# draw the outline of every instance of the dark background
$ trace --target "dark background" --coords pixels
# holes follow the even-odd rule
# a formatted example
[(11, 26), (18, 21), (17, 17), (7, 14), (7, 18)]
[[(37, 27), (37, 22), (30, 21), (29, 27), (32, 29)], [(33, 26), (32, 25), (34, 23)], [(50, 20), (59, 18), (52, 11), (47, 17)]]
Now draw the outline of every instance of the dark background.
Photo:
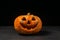
[[(15, 18), (19, 15), (23, 15), (29, 13), (27, 12), (32, 12), (30, 13), (38, 16), (42, 19), (43, 25), (44, 26), (60, 26), (60, 16), (58, 11), (59, 9), (59, 5), (55, 4), (57, 3), (50, 2), (47, 0), (37, 1), (39, 0), (32, 0), (34, 1), (30, 0), (13, 0), (15, 1), (11, 0), (7, 0), (9, 1), (2, 1), (0, 4), (0, 26), (12, 26)], [(56, 6), (57, 6), (57, 7), (56, 8)]]

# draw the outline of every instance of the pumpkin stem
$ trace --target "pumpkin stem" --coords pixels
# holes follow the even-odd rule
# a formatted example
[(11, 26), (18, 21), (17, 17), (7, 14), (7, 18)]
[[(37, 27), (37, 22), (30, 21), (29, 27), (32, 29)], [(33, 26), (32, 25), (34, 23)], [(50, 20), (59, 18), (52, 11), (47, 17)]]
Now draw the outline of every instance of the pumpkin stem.
[(27, 13), (27, 15), (30, 15), (30, 13)]

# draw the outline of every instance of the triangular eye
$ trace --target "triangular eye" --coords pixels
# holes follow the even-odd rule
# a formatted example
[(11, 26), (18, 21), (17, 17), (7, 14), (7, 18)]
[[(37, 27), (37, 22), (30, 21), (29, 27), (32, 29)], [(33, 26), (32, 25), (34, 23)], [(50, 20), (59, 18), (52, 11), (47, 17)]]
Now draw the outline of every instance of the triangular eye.
[(34, 16), (33, 18), (32, 16), (32, 20), (35, 20)]
[(26, 19), (27, 18), (23, 17), (22, 20), (25, 21)]

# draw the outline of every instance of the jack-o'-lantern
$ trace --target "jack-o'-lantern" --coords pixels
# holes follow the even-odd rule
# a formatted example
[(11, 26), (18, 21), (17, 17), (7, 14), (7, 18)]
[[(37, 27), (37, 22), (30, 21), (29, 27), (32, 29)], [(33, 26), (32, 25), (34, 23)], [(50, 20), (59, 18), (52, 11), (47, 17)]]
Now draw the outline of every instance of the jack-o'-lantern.
[(30, 15), (30, 13), (27, 13), (27, 15), (21, 15), (17, 17), (14, 21), (14, 28), (18, 33), (27, 34), (34, 34), (39, 32), (40, 30), (41, 32), (42, 27), (42, 23), (41, 19), (37, 16), (33, 15)]

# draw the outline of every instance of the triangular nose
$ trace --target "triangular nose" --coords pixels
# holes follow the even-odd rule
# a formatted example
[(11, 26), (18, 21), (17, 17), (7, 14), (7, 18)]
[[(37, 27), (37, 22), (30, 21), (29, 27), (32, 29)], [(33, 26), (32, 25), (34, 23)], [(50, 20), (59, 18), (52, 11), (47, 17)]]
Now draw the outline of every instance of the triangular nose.
[(28, 21), (27, 24), (30, 24), (30, 21)]

